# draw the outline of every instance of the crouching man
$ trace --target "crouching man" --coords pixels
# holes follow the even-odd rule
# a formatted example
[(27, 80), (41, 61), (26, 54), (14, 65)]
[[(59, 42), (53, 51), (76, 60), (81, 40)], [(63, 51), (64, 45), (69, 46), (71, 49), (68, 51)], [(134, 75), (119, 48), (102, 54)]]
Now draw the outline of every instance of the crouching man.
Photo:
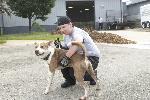
[[(61, 17), (59, 18), (57, 24), (58, 22), (58, 28), (60, 32), (64, 34), (64, 37), (63, 44), (60, 43), (59, 40), (58, 40), (54, 42), (56, 47), (59, 47), (63, 49), (68, 49), (68, 53), (67, 51), (66, 56), (63, 57), (59, 63), (61, 63), (59, 64), (65, 68), (63, 69), (61, 69), (62, 74), (65, 79), (65, 82), (60, 86), (63, 88), (69, 87), (76, 84), (76, 81), (74, 76), (74, 72), (72, 67), (64, 67), (67, 66), (67, 63), (72, 55), (76, 52), (78, 48), (75, 46), (69, 46), (71, 42), (71, 41), (75, 41), (80, 42), (84, 44), (87, 51), (87, 56), (92, 65), (92, 66), (96, 73), (96, 69), (97, 67), (99, 62), (100, 52), (96, 45), (93, 41), (91, 37), (90, 37), (88, 33), (83, 30), (72, 25), (71, 19), (69, 17), (65, 16), (66, 17)], [(90, 81), (90, 85), (96, 85), (96, 83), (88, 73), (86, 71), (85, 77), (84, 75), (84, 80), (86, 81)]]

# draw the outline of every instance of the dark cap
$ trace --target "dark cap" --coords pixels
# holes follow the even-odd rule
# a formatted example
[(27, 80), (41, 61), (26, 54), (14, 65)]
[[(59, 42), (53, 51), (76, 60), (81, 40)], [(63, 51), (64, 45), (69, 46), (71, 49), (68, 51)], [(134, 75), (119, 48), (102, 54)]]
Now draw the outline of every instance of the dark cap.
[(61, 17), (60, 17), (57, 22), (58, 24), (58, 26), (70, 23), (71, 21), (71, 19), (69, 17), (65, 16)]

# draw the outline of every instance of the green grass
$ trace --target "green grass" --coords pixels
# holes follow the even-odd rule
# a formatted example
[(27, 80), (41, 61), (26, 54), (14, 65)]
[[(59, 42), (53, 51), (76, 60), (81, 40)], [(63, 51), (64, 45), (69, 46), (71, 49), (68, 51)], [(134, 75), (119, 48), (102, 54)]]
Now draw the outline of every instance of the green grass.
[(55, 40), (56, 38), (60, 38), (61, 41), (63, 39), (63, 35), (58, 34), (52, 35), (51, 33), (45, 32), (34, 32), (32, 33), (24, 33), (14, 34), (4, 35), (0, 35), (0, 43), (3, 43), (7, 40)]
[(0, 40), (0, 44), (6, 43), (6, 40)]

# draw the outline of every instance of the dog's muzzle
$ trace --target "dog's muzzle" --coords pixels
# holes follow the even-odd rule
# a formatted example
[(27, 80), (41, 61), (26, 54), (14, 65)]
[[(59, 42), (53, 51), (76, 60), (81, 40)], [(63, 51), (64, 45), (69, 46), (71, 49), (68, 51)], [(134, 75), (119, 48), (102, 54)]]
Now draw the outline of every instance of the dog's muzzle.
[(38, 56), (45, 54), (44, 53), (40, 54), (39, 51), (40, 50), (35, 50), (35, 54)]

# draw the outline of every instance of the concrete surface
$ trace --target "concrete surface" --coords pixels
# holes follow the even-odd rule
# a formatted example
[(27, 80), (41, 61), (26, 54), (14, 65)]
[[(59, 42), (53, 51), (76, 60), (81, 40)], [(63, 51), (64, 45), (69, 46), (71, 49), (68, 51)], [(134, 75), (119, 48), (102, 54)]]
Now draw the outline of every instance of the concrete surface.
[[(98, 31), (101, 32), (105, 32), (119, 35), (123, 37), (124, 38), (135, 41), (136, 42), (138, 43), (136, 44), (127, 44), (115, 45), (118, 46), (127, 47), (131, 48), (144, 49), (150, 49), (150, 32), (146, 32), (134, 31), (130, 31), (126, 30), (128, 31), (123, 30), (119, 30), (117, 31)], [(107, 45), (111, 45), (113, 44), (109, 44)]]

